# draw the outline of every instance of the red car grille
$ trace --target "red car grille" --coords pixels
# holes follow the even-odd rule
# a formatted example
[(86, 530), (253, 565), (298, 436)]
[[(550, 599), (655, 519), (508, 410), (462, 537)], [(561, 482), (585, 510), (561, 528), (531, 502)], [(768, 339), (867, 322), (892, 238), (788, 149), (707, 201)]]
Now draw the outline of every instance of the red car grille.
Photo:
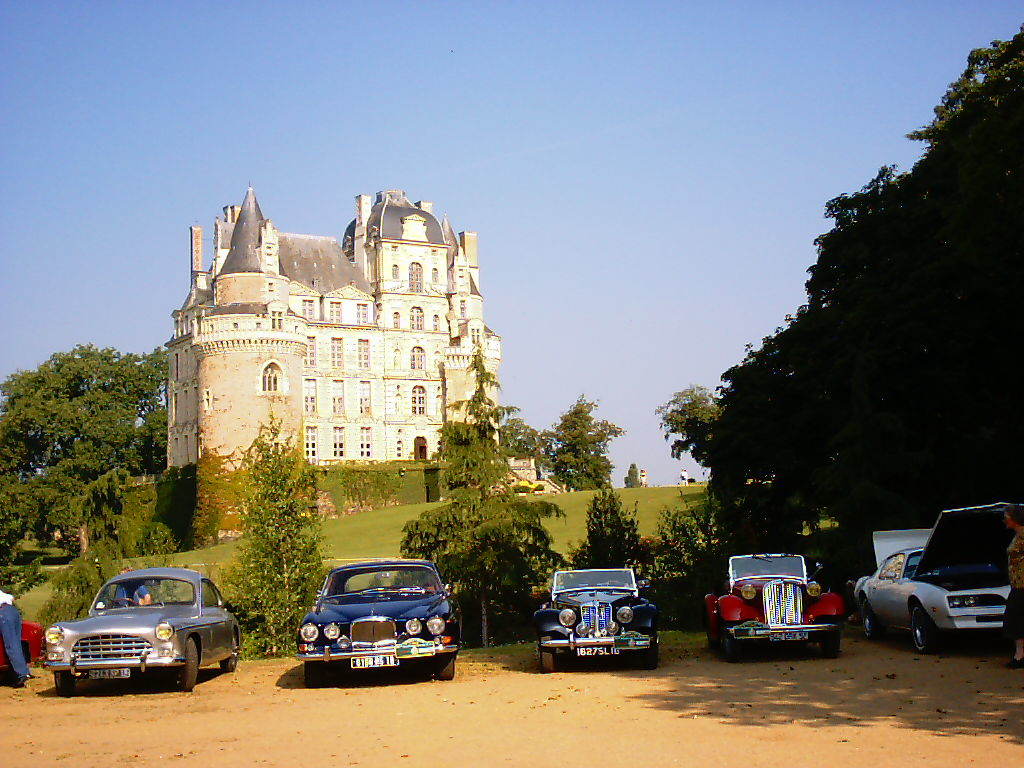
[(763, 602), (765, 621), (769, 626), (788, 625), (794, 625), (802, 623), (803, 610), (802, 603), (802, 591), (799, 585), (776, 580), (767, 582), (763, 589)]

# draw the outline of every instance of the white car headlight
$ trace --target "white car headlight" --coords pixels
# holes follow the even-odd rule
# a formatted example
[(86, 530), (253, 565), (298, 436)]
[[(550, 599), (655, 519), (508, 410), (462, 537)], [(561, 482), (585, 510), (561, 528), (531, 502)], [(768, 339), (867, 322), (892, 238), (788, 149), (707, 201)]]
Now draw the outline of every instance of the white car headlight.
[(437, 636), (442, 634), (446, 626), (446, 620), (439, 616), (435, 616), (427, 620), (426, 625), (429, 632), (433, 635)]
[(821, 585), (816, 582), (811, 581), (807, 583), (806, 589), (808, 596), (813, 597), (817, 597), (821, 595), (822, 591)]
[(574, 610), (567, 608), (561, 610), (559, 614), (559, 622), (566, 627), (572, 627), (576, 622), (576, 614)]
[(317, 625), (310, 623), (306, 623), (300, 629), (300, 635), (302, 639), (308, 642), (311, 642), (317, 639), (319, 632)]
[(634, 610), (629, 606), (620, 606), (616, 612), (616, 617), (620, 624), (628, 624), (634, 617)]
[(407, 621), (405, 625), (406, 630), (409, 635), (419, 635), (423, 628), (423, 624), (421, 620), (414, 618)]
[(330, 623), (323, 628), (324, 637), (333, 641), (340, 637), (341, 632), (339, 626), (334, 623)]
[(742, 598), (749, 601), (755, 599), (758, 593), (757, 588), (751, 584), (743, 584), (740, 589), (740, 593)]
[(611, 621), (607, 623), (606, 631), (608, 635), (613, 635), (619, 630), (619, 626), (615, 621)]
[(45, 633), (45, 638), (47, 643), (55, 645), (63, 641), (65, 636), (63, 628), (56, 625), (48, 628)]
[(156, 626), (154, 634), (158, 640), (165, 641), (170, 640), (174, 633), (173, 627), (168, 622), (162, 622)]

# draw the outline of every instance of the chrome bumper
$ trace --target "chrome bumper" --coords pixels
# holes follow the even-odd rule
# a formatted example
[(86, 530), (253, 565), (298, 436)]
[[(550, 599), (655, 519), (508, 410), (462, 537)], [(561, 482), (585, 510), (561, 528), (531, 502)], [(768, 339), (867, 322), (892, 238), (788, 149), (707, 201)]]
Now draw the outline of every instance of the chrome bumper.
[(410, 660), (433, 657), (440, 654), (455, 653), (460, 649), (458, 645), (443, 645), (439, 643), (413, 646), (391, 645), (368, 648), (351, 648), (345, 649), (329, 646), (325, 646), (319, 651), (297, 653), (295, 658), (300, 661), (308, 662), (319, 661), (327, 662), (372, 656), (396, 656), (399, 662)]
[(566, 639), (554, 639), (540, 640), (539, 644), (542, 648), (574, 650), (578, 648), (616, 648), (620, 650), (641, 650), (649, 648), (651, 644), (651, 638), (641, 633), (632, 633), (627, 635), (619, 635), (607, 637), (578, 637), (574, 635)]
[(752, 622), (723, 628), (736, 640), (786, 639), (787, 633), (800, 632), (806, 632), (809, 636), (832, 632), (842, 632), (842, 624), (806, 624), (773, 626)]
[(53, 671), (70, 671), (74, 673), (83, 672), (93, 669), (128, 668), (139, 669), (143, 672), (150, 668), (167, 668), (185, 665), (185, 657), (160, 657), (149, 654), (145, 654), (141, 657), (118, 659), (90, 660), (80, 660), (73, 653), (70, 660), (44, 660), (44, 668)]

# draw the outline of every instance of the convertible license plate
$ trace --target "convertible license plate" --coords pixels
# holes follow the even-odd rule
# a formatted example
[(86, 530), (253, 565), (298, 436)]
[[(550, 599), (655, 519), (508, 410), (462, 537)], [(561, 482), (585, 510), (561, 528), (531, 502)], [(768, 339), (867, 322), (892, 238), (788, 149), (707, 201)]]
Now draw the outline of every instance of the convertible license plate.
[(355, 669), (363, 668), (392, 667), (398, 666), (398, 661), (396, 655), (375, 655), (369, 656), (355, 657), (351, 659), (351, 667)]
[(616, 655), (620, 652), (618, 648), (612, 647), (582, 647), (577, 649), (577, 656), (599, 656)]
[(804, 640), (808, 639), (808, 631), (788, 631), (770, 635), (770, 640), (775, 641), (783, 641)]
[(129, 678), (131, 674), (131, 668), (116, 668), (112, 669), (96, 669), (88, 671), (90, 679), (104, 679)]

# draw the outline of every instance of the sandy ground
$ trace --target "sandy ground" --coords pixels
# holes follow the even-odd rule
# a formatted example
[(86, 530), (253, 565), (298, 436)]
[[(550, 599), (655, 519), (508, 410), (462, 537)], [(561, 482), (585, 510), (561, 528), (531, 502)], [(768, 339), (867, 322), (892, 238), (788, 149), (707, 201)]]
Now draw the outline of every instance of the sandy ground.
[(243, 663), (233, 676), (205, 670), (193, 695), (171, 693), (150, 682), (96, 682), (82, 686), (76, 699), (57, 698), (48, 674), (31, 681), (27, 690), (0, 689), (0, 764), (6, 768), (60, 764), (79, 766), (152, 766), (154, 759), (182, 765), (229, 766), (401, 766), (646, 766), (902, 766), (1024, 766), (1024, 671), (1005, 670), (1000, 646), (972, 642), (935, 657), (915, 656), (900, 637), (874, 644), (852, 637), (837, 661), (794, 650), (733, 665), (679, 644), (664, 651), (662, 668), (651, 673), (609, 665), (538, 675), (527, 652), (466, 653), (455, 682), (419, 681), (373, 671), (373, 677), (345, 675), (328, 689), (304, 690), (299, 665), (287, 660)]

